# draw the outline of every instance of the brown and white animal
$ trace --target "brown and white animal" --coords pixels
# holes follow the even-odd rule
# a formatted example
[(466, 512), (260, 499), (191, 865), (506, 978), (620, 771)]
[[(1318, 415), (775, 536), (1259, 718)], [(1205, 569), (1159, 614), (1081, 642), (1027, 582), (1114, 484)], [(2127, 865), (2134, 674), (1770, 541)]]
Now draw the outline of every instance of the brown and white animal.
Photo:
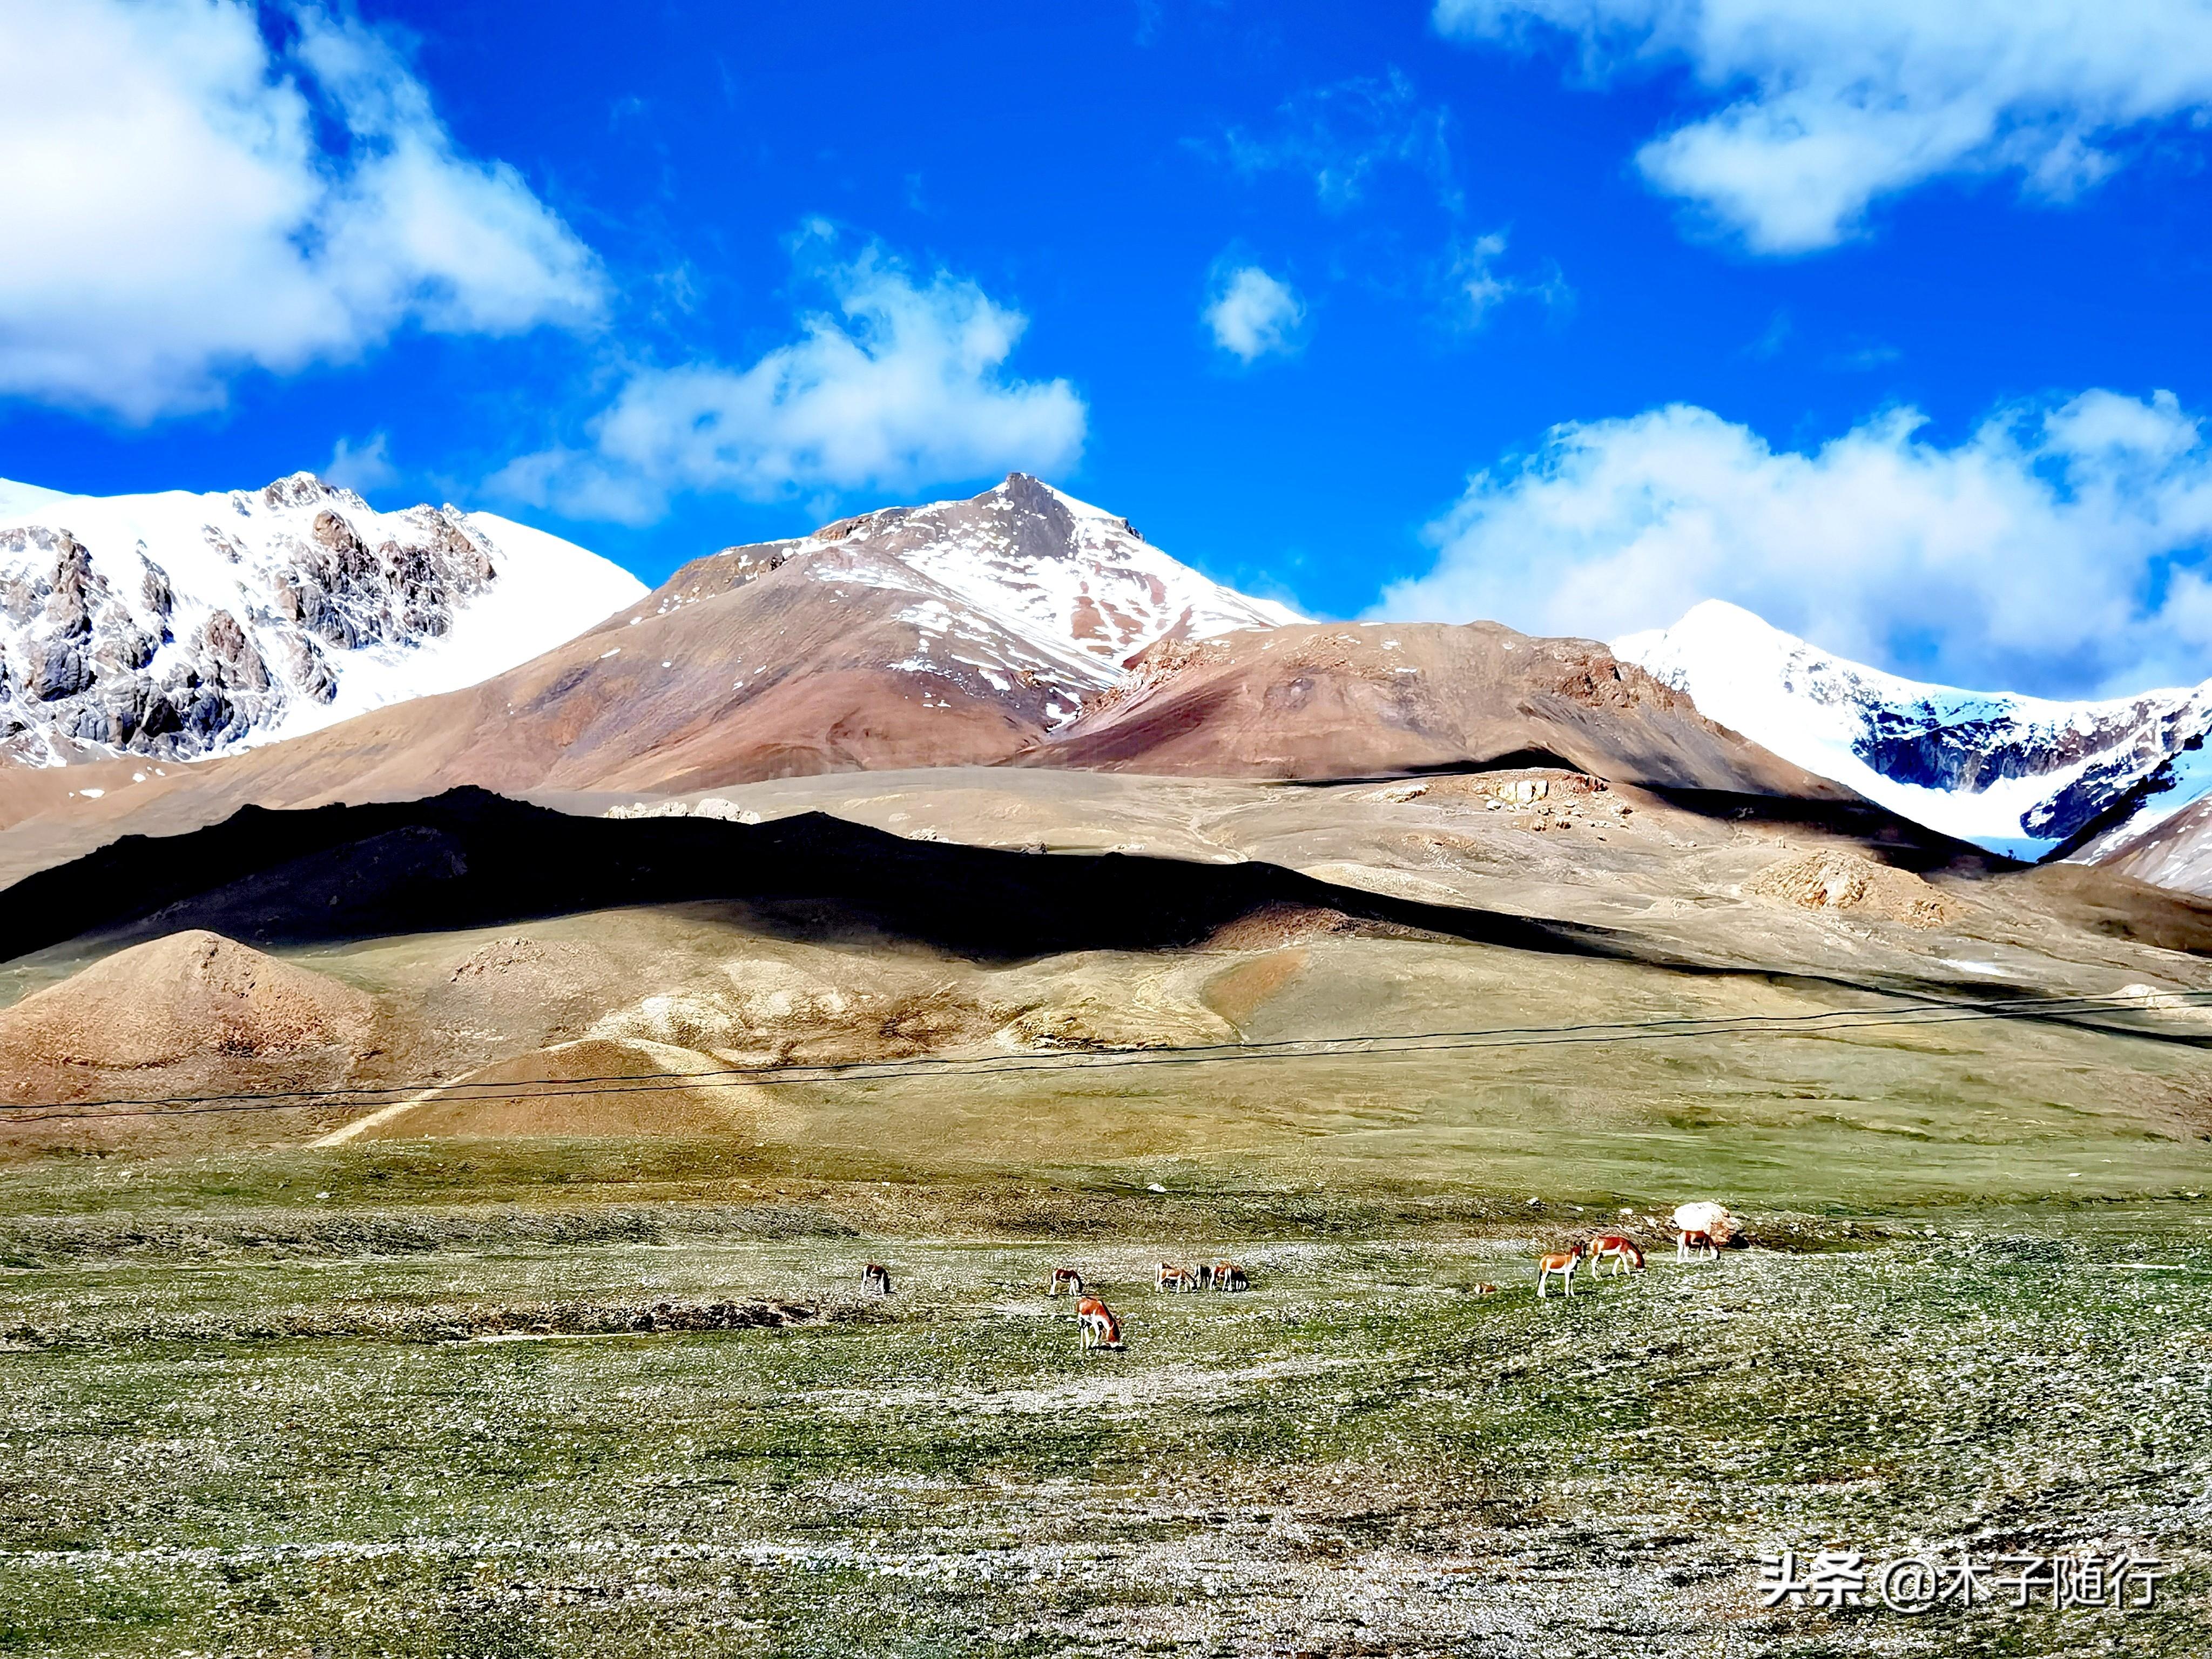
[(1156, 1291), (1195, 1291), (1198, 1288), (1198, 1279), (1192, 1268), (1169, 1262), (1161, 1262), (1158, 1267), (1155, 1286)]
[(1711, 1234), (1700, 1229), (1686, 1229), (1679, 1234), (1677, 1253), (1678, 1261), (1694, 1258), (1717, 1259), (1718, 1249)]
[(1646, 1266), (1644, 1255), (1636, 1240), (1626, 1234), (1611, 1233), (1596, 1236), (1585, 1245), (1585, 1252), (1591, 1261), (1590, 1276), (1594, 1279), (1603, 1274), (1605, 1263), (1609, 1261), (1616, 1264), (1616, 1276), (1624, 1275), (1632, 1269), (1641, 1272)]
[(1229, 1261), (1219, 1261), (1205, 1269), (1207, 1285), (1215, 1291), (1231, 1292), (1249, 1291), (1250, 1287), (1249, 1278), (1243, 1269)]
[(1048, 1297), (1058, 1297), (1065, 1291), (1080, 1298), (1084, 1296), (1084, 1281), (1080, 1272), (1072, 1266), (1053, 1268)]
[(892, 1292), (888, 1268), (884, 1265), (872, 1262), (863, 1266), (863, 1291), (873, 1291), (880, 1295), (888, 1296)]
[(1742, 1231), (1742, 1223), (1722, 1204), (1706, 1200), (1681, 1205), (1675, 1209), (1671, 1218), (1673, 1229), (1677, 1232), (1701, 1232), (1708, 1235), (1717, 1248), (1733, 1243)]
[(1494, 1284), (1485, 1282), (1477, 1284), (1472, 1287), (1471, 1294), (1477, 1297), (1483, 1297), (1499, 1293), (1499, 1287)]
[(1103, 1302), (1094, 1297), (1084, 1296), (1079, 1301), (1078, 1316), (1084, 1350), (1094, 1348), (1119, 1349), (1124, 1346), (1119, 1320)]
[(1537, 1294), (1540, 1299), (1545, 1297), (1549, 1279), (1556, 1273), (1562, 1278), (1568, 1297), (1572, 1297), (1574, 1274), (1584, 1257), (1584, 1244), (1578, 1243), (1566, 1251), (1547, 1254), (1540, 1258)]

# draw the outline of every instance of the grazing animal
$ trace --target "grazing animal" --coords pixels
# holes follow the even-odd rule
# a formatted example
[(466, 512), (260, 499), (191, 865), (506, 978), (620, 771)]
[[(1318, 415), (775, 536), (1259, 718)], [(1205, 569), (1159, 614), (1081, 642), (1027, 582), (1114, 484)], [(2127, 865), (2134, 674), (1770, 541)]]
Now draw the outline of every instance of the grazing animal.
[(872, 1290), (884, 1297), (891, 1294), (890, 1279), (887, 1267), (873, 1262), (864, 1265), (862, 1278), (864, 1291)]
[(1169, 1262), (1161, 1262), (1158, 1266), (1156, 1276), (1155, 1291), (1195, 1291), (1198, 1288), (1197, 1276), (1190, 1268)]
[(1205, 1269), (1208, 1287), (1216, 1291), (1231, 1292), (1249, 1291), (1250, 1287), (1249, 1276), (1234, 1263), (1227, 1261), (1220, 1261)]
[(1686, 1229), (1680, 1233), (1678, 1240), (1677, 1260), (1686, 1260), (1694, 1258), (1717, 1259), (1718, 1249), (1711, 1233), (1699, 1229)]
[(1079, 1300), (1078, 1317), (1081, 1333), (1083, 1348), (1087, 1351), (1093, 1348), (1120, 1349), (1124, 1346), (1119, 1320), (1103, 1302), (1093, 1297), (1085, 1296)]
[(1646, 1267), (1644, 1254), (1636, 1241), (1629, 1236), (1616, 1233), (1601, 1235), (1591, 1240), (1585, 1248), (1591, 1262), (1590, 1276), (1594, 1279), (1603, 1274), (1605, 1263), (1609, 1261), (1616, 1264), (1616, 1276), (1625, 1275), (1632, 1269), (1641, 1271)]
[(1572, 1298), (1574, 1273), (1583, 1258), (1585, 1246), (1579, 1243), (1565, 1251), (1548, 1254), (1540, 1258), (1537, 1294), (1540, 1299), (1545, 1297), (1549, 1279), (1555, 1273), (1562, 1278), (1567, 1297)]
[(1742, 1224), (1723, 1205), (1708, 1200), (1680, 1205), (1672, 1214), (1672, 1226), (1677, 1233), (1687, 1231), (1706, 1233), (1717, 1247), (1733, 1243), (1742, 1231)]
[(1053, 1268), (1048, 1297), (1057, 1297), (1066, 1291), (1079, 1298), (1084, 1297), (1084, 1282), (1080, 1271), (1072, 1267)]
[(1493, 1284), (1486, 1282), (1477, 1284), (1472, 1287), (1471, 1294), (1479, 1297), (1498, 1294), (1500, 1287)]

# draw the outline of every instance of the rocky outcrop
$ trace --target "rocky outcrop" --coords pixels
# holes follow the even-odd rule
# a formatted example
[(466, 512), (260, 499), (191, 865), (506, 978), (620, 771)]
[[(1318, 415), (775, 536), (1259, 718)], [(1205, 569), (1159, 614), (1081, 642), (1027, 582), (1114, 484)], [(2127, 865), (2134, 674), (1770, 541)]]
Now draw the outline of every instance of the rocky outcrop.
[[(253, 492), (105, 498), (52, 496), (12, 523), (0, 517), (0, 758), (46, 764), (118, 751), (161, 760), (196, 759), (303, 725), (301, 715), (337, 703), (353, 660), (377, 658), (376, 677), (408, 696), (408, 659), (443, 638), (501, 581), (501, 552), (481, 526), (448, 506), (380, 514), (357, 495), (301, 472)], [(457, 682), (482, 678), (584, 628), (640, 590), (611, 566), (567, 549), (604, 571), (574, 594), (555, 593), (545, 608), (574, 605), (573, 623), (554, 638), (533, 637), (518, 651), (486, 640), (487, 659)], [(457, 683), (450, 668), (425, 690)]]
[(1915, 874), (1842, 849), (1828, 849), (1777, 863), (1745, 884), (1746, 892), (1811, 911), (1850, 913), (1858, 917), (1896, 922), (1923, 930), (1946, 927), (1965, 915), (1966, 905)]

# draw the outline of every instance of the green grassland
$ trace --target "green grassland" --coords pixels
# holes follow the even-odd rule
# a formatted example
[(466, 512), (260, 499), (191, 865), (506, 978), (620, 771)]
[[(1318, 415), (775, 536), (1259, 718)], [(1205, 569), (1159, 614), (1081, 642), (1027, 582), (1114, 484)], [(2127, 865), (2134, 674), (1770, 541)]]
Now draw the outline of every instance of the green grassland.
[[(2185, 1196), (1758, 1209), (1755, 1247), (1536, 1301), (1531, 1253), (1658, 1194), (1414, 1181), (1295, 1183), (1188, 1170), (1154, 1194), (1128, 1173), (794, 1172), (720, 1145), (544, 1141), (230, 1152), (162, 1163), (54, 1159), (16, 1168), (0, 1190), (0, 1648), (28, 1653), (389, 1655), (1160, 1653), (1661, 1655), (2205, 1652), (2212, 1626), (2212, 1206)], [(2148, 1612), (1759, 1610), (1759, 1554), (1826, 1543), (1866, 1553), (2152, 1549), (2175, 1571)], [(1127, 1349), (1086, 1355), (1047, 1274), (1075, 1261), (1127, 1319)], [(1160, 1297), (1147, 1289), (1155, 1261), (1224, 1253), (1249, 1266), (1250, 1294)], [(866, 1260), (891, 1265), (893, 1297), (858, 1294)]]
[[(2212, 1652), (2212, 1055), (2200, 1016), (2174, 1013), (1217, 1064), (694, 1088), (714, 1137), (466, 1133), (306, 1144), (344, 1120), (328, 1108), (16, 1130), (0, 1173), (0, 1650), (58, 1655), (513, 1656), (975, 1654), (1710, 1656)], [(1407, 939), (1319, 937), (1295, 950), (1060, 960), (975, 996), (1103, 1019), (1125, 1003), (1231, 1019), (1248, 1041), (1863, 1009), (1885, 994), (1829, 977), (1690, 972)], [(2151, 1551), (2174, 1571), (2148, 1611), (1761, 1609), (1759, 1556), (1829, 1546), (1894, 1556)], [(1752, 1247), (1537, 1301), (1531, 1259), (1583, 1231), (1718, 1197), (1751, 1218)], [(1075, 1263), (1127, 1320), (1126, 1349), (1086, 1355), (1048, 1271)], [(1228, 1255), (1253, 1274), (1248, 1295), (1153, 1295), (1155, 1264)], [(402, 980), (386, 945), (324, 963)], [(2106, 991), (2146, 971), (2125, 957), (2082, 984)], [(629, 1104), (574, 1102), (575, 1123), (620, 1121)], [(894, 1296), (859, 1294), (867, 1261), (890, 1266)]]

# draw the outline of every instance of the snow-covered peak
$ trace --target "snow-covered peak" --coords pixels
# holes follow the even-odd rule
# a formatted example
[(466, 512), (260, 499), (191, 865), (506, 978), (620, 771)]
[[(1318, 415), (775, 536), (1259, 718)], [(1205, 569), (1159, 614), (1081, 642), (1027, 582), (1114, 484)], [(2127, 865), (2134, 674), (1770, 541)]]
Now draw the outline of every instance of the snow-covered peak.
[(1056, 650), (1073, 649), (1115, 665), (1164, 637), (1197, 637), (1305, 620), (1283, 605), (1252, 598), (1215, 582), (1147, 543), (1126, 520), (1076, 499), (1024, 474), (1014, 473), (995, 488), (973, 498), (874, 512), (818, 530), (807, 543), (852, 543), (899, 561), (1002, 624)]
[(1837, 781), (1915, 822), (2015, 857), (2041, 858), (2101, 818), (2125, 817), (2136, 833), (2200, 796), (2212, 782), (2200, 744), (2212, 724), (2212, 684), (2106, 701), (2070, 702), (1919, 683), (1834, 656), (1731, 604), (1705, 601), (1670, 628), (1631, 635), (1613, 642), (1615, 653), (1690, 694), (1704, 714), (1805, 768)]
[(0, 756), (43, 764), (121, 752), (186, 760), (305, 732), (392, 702), (471, 684), (550, 648), (642, 594), (643, 586), (617, 567), (571, 544), (493, 515), (427, 506), (379, 514), (359, 495), (301, 471), (253, 491), (85, 496), (0, 480)]

